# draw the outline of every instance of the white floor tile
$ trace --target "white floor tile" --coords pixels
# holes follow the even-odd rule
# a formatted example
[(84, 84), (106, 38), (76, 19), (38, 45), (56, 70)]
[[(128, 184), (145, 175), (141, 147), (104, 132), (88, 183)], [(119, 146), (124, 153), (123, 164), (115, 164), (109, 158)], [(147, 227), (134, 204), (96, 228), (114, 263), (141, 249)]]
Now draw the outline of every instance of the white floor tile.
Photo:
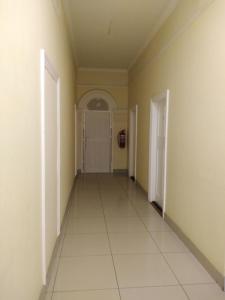
[(121, 300), (151, 300), (149, 299), (156, 300), (188, 300), (188, 299), (185, 294), (181, 287), (177, 286), (171, 286), (169, 287), (161, 287), (141, 288), (121, 289), (120, 292), (121, 296)]
[(110, 289), (117, 288), (117, 286), (112, 258), (111, 256), (81, 256), (83, 257), (65, 258), (61, 258), (55, 284), (54, 291), (67, 291), (99, 289)]
[[(171, 229), (148, 202), (144, 193), (126, 177), (97, 174), (79, 176), (73, 195), (72, 205), (66, 221), (65, 237), (61, 253), (61, 257), (57, 256), (57, 263), (53, 267), (46, 300), (162, 300), (225, 300), (225, 295), (205, 270), (192, 255)], [(121, 299), (118, 290), (117, 279), (120, 287)], [(113, 252), (114, 264), (109, 251)], [(184, 285), (182, 289), (177, 280)], [(109, 244), (108, 235), (110, 239)]]
[(162, 252), (189, 252), (188, 248), (184, 245), (176, 235), (172, 232), (160, 231), (162, 232), (151, 232), (151, 235), (158, 246)]
[(120, 204), (121, 205), (114, 205), (108, 206), (104, 208), (104, 212), (106, 217), (124, 217), (137, 216), (137, 214), (133, 207), (130, 205), (126, 203), (124, 205)]
[(110, 254), (110, 251), (108, 238), (107, 234), (80, 234), (78, 235), (67, 235), (64, 240), (64, 244), (62, 250), (61, 256), (73, 256), (92, 255), (106, 255)]
[(136, 233), (135, 232), (131, 233), (110, 233), (109, 235), (111, 248), (113, 254), (123, 254), (142, 253), (158, 253), (159, 251), (155, 243), (150, 236), (148, 232), (140, 232)]
[(114, 261), (116, 269), (117, 277), (120, 288), (135, 287), (157, 286), (170, 285), (176, 285), (177, 281), (168, 266), (163, 257), (159, 254), (145, 254), (141, 255), (114, 255)]
[(102, 217), (92, 218), (94, 217), (86, 218), (88, 217), (85, 217), (81, 218), (75, 218), (77, 219), (70, 218), (67, 225), (66, 232), (68, 234), (76, 234), (95, 233), (104, 233), (106, 232), (106, 228), (104, 218)]
[(158, 217), (159, 215), (158, 213), (150, 204), (146, 203), (140, 205), (140, 203), (137, 203), (139, 204), (134, 205), (139, 215), (145, 217), (143, 216), (150, 217)]
[(96, 291), (84, 291), (74, 292), (54, 293), (53, 295), (53, 299), (51, 300), (120, 300), (119, 294), (118, 290), (100, 290)]
[(96, 206), (90, 205), (84, 204), (86, 205), (82, 205), (78, 206), (76, 205), (72, 207), (69, 213), (69, 214), (71, 218), (82, 217), (100, 217), (104, 215), (103, 212), (103, 210), (101, 206)]
[(142, 232), (147, 230), (138, 217), (117, 217), (119, 218), (113, 217), (106, 219), (108, 232), (118, 233), (123, 232)]
[(181, 284), (185, 284), (206, 283), (212, 283), (214, 282), (210, 275), (209, 275), (199, 262), (195, 259), (193, 255), (188, 253), (181, 253), (177, 254), (173, 253), (175, 254), (165, 254), (165, 256), (170, 266), (176, 275), (178, 279)]
[(190, 299), (191, 300), (225, 300), (225, 293), (218, 285), (214, 284), (208, 284), (210, 285), (203, 284), (205, 285), (194, 285), (184, 286), (184, 288)]
[(151, 231), (172, 231), (171, 229), (165, 221), (159, 216), (155, 216), (153, 217), (141, 217), (142, 220), (150, 232)]

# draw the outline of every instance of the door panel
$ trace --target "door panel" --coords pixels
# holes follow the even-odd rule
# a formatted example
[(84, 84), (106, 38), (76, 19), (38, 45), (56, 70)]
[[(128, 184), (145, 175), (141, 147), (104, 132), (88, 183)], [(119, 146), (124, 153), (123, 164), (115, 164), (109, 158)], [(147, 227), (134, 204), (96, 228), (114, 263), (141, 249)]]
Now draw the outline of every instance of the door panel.
[(85, 172), (90, 173), (102, 173), (100, 172), (106, 173), (110, 172), (111, 166), (111, 139), (110, 116), (110, 112), (89, 111), (85, 113)]
[(164, 179), (165, 153), (165, 114), (166, 110), (165, 101), (160, 101), (157, 106), (157, 117), (158, 115), (157, 122), (157, 136), (156, 145), (157, 149), (156, 154), (156, 202), (162, 207), (163, 207)]

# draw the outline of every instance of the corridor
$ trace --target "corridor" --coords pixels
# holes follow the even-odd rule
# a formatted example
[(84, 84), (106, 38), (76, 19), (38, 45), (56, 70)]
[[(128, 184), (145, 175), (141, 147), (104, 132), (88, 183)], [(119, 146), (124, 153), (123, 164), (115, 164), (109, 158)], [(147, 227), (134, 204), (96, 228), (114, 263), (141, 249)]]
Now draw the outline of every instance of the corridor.
[(151, 299), (156, 300), (225, 300), (223, 292), (173, 232), (149, 203), (145, 194), (130, 180), (126, 177), (121, 175), (107, 175), (82, 175), (78, 177), (71, 198), (60, 238), (59, 245), (51, 267), (50, 278), (46, 300), (147, 300)]

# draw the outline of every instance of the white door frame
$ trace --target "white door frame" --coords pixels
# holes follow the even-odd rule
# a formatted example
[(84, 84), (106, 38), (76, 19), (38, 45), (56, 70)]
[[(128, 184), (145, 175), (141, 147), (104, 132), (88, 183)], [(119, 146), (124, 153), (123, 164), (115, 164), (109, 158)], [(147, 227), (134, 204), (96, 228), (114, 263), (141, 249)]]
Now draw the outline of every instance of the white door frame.
[(165, 140), (164, 173), (163, 202), (163, 208), (162, 206), (163, 214), (163, 218), (166, 210), (166, 202), (167, 180), (167, 159), (168, 137), (168, 127), (169, 107), (169, 103), (170, 91), (166, 90), (165, 92), (152, 98), (150, 104), (150, 114), (149, 147), (149, 168), (148, 191), (148, 198), (150, 202), (155, 201), (156, 193), (156, 157), (157, 151), (156, 142), (157, 144), (156, 137), (157, 123), (158, 119), (157, 106), (157, 102), (162, 101), (166, 101), (166, 109), (165, 132)]
[(74, 132), (75, 136), (74, 135), (75, 143), (74, 141), (75, 145), (74, 147), (75, 153), (75, 162), (74, 160), (75, 166), (75, 176), (77, 176), (77, 154), (78, 156), (77, 149), (77, 139), (78, 141), (77, 136), (77, 107), (75, 103), (74, 108), (74, 124), (75, 128)]
[(51, 62), (48, 58), (44, 49), (41, 49), (40, 54), (40, 81), (41, 103), (41, 221), (42, 251), (42, 276), (43, 284), (46, 284), (47, 269), (46, 260), (46, 213), (45, 209), (46, 205), (46, 201), (45, 197), (46, 189), (45, 183), (46, 179), (46, 172), (45, 143), (45, 131), (46, 127), (45, 120), (45, 71), (47, 70), (51, 76), (55, 81), (57, 85), (57, 216), (56, 214), (57, 222), (57, 237), (60, 233), (60, 165), (61, 167), (60, 158), (60, 80), (59, 76)]
[[(133, 176), (135, 179), (136, 182), (137, 164), (137, 148), (138, 128), (138, 105), (136, 105), (130, 110), (129, 115), (129, 177)], [(134, 125), (134, 121), (133, 114), (135, 114), (135, 119), (136, 121)], [(134, 129), (135, 131), (135, 139), (134, 136)], [(135, 149), (134, 151), (132, 150)]]

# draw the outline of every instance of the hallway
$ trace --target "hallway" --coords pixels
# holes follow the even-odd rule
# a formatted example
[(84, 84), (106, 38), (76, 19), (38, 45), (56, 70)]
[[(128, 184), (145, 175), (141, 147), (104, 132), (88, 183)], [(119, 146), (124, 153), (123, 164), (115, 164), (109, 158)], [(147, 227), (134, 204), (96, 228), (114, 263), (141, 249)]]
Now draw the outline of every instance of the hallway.
[(127, 177), (120, 175), (82, 175), (77, 178), (61, 234), (58, 248), (51, 267), (51, 276), (46, 300), (140, 300), (147, 300), (151, 299), (158, 300), (220, 300), (225, 299), (224, 294), (208, 274), (189, 252), (185, 246), (147, 201), (146, 195), (131, 181)]

